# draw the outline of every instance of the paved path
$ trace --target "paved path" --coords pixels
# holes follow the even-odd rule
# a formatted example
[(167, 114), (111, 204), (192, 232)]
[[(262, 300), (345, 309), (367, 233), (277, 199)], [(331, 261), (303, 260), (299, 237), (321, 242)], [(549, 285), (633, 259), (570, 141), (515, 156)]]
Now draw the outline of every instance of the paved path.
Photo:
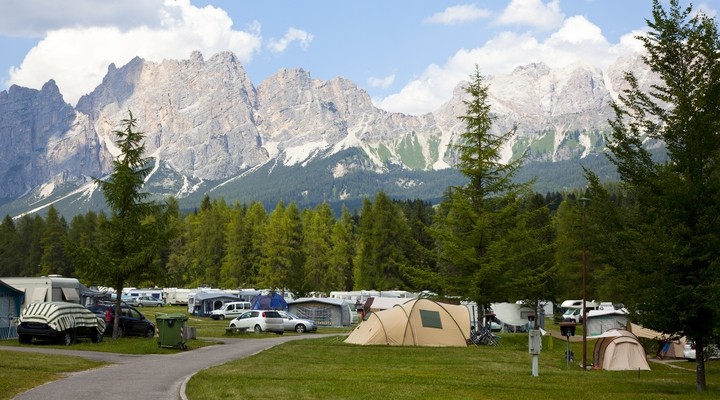
[(74, 355), (94, 360), (107, 361), (114, 364), (108, 366), (74, 373), (66, 378), (41, 385), (17, 396), (15, 400), (63, 400), (67, 399), (80, 400), (119, 400), (136, 399), (171, 400), (184, 399), (184, 385), (191, 376), (200, 370), (252, 355), (279, 344), (293, 340), (317, 338), (334, 335), (322, 334), (308, 334), (295, 336), (281, 336), (259, 339), (215, 339), (225, 344), (203, 347), (195, 350), (168, 355), (132, 355), (63, 349), (51, 349), (34, 346), (0, 346), (0, 350), (33, 352)]

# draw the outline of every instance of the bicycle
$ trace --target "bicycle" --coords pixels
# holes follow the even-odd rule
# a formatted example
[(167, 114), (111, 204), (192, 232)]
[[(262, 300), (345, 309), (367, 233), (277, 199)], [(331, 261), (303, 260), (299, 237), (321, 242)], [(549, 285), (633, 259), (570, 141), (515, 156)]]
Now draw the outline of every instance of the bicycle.
[(479, 330), (472, 328), (470, 337), (468, 340), (468, 344), (481, 345), (498, 346), (500, 337), (492, 333), (490, 329), (484, 328), (480, 328)]

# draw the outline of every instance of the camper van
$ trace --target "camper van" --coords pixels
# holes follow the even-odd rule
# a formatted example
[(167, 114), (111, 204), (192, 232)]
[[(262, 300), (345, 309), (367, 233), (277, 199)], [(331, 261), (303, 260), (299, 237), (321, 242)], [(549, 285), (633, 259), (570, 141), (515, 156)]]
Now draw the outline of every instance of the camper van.
[[(560, 307), (562, 312), (562, 320), (566, 321), (571, 320), (576, 323), (582, 322), (582, 300), (565, 300)], [(594, 310), (598, 309), (599, 304), (594, 301), (588, 301), (586, 300), (585, 304), (587, 311)]]
[(29, 304), (43, 302), (68, 302), (80, 304), (80, 282), (75, 278), (66, 278), (59, 275), (50, 275), (41, 277), (16, 277), (2, 278), (3, 282), (25, 293), (24, 300), (21, 309), (23, 309)]
[(221, 320), (228, 318), (229, 319), (235, 318), (244, 312), (251, 309), (251, 303), (246, 301), (239, 301), (237, 302), (228, 302), (223, 304), (221, 308), (211, 311), (210, 315), (212, 319), (216, 320), (220, 319)]

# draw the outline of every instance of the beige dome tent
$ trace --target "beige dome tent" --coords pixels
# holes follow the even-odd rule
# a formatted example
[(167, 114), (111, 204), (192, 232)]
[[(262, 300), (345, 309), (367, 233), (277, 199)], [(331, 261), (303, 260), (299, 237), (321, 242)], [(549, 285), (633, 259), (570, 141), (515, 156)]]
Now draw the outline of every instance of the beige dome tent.
[(470, 317), (468, 309), (464, 306), (441, 303), (426, 299), (411, 299), (388, 309), (371, 313), (366, 320), (360, 323), (346, 339), (346, 343), (365, 345), (373, 345), (380, 344), (384, 345), (427, 346), (450, 346), (465, 347), (470, 334)]
[(624, 329), (612, 329), (599, 336), (594, 348), (594, 368), (615, 371), (628, 370), (650, 370), (644, 349), (634, 334)]

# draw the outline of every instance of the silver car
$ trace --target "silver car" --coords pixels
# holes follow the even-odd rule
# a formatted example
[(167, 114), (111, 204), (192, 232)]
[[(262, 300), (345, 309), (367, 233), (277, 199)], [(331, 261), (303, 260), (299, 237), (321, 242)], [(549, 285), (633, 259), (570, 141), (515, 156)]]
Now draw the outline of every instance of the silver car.
[(301, 318), (294, 314), (284, 311), (277, 311), (283, 318), (283, 325), (285, 331), (294, 331), (298, 333), (310, 332), (317, 331), (317, 325), (315, 321)]
[(162, 307), (164, 303), (162, 299), (155, 298), (151, 296), (140, 296), (132, 299), (129, 304), (136, 307), (142, 307), (146, 306), (153, 307)]
[(278, 311), (270, 310), (252, 310), (246, 312), (235, 318), (230, 322), (229, 327), (238, 330), (251, 330), (257, 333), (265, 331), (280, 334), (284, 333), (283, 319)]

